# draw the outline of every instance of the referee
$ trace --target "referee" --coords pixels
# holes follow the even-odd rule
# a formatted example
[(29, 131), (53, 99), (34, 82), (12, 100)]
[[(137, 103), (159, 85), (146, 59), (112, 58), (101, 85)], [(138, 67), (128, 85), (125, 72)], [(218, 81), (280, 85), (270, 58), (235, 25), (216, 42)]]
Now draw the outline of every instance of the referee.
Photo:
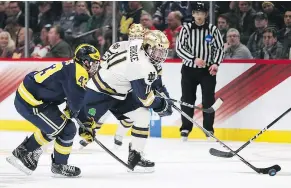
[[(209, 108), (215, 103), (215, 97), (216, 75), (218, 67), (222, 60), (224, 55), (224, 46), (222, 37), (217, 27), (207, 22), (206, 19), (208, 15), (208, 6), (202, 2), (193, 2), (192, 9), (193, 22), (185, 24), (182, 28), (176, 42), (176, 50), (177, 54), (183, 61), (181, 72), (182, 76), (181, 82), (182, 92), (181, 100), (190, 104), (195, 104), (197, 86), (200, 84), (202, 92), (202, 102), (203, 108)], [(182, 125), (180, 129), (182, 140), (187, 141), (189, 133), (192, 131), (193, 125), (191, 122), (182, 116)], [(203, 127), (214, 135), (214, 130), (213, 128), (215, 113), (208, 114), (203, 112)], [(193, 117), (194, 109), (189, 107), (181, 106), (181, 109), (191, 117)]]

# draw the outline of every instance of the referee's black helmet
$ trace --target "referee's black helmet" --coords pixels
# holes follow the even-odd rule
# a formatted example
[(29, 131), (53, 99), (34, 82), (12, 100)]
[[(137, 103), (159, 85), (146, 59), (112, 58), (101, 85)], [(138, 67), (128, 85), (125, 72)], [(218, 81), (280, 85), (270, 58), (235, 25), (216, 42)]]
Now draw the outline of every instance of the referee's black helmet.
[(192, 5), (192, 11), (200, 11), (207, 12), (209, 11), (209, 7), (207, 3), (206, 2), (196, 1), (197, 2), (193, 2)]

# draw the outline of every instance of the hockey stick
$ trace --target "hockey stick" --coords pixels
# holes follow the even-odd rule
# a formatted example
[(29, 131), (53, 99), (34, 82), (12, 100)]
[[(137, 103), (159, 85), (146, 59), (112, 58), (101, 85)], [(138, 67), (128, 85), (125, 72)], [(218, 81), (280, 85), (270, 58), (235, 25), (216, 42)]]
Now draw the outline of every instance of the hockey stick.
[[(232, 153), (239, 158), (242, 162), (248, 166), (256, 172), (260, 174), (269, 174), (269, 172), (276, 173), (280, 171), (281, 169), (282, 168), (278, 165), (274, 165), (270, 167), (264, 168), (258, 168), (254, 166), (247, 161), (239, 155), (236, 153), (229, 147), (228, 146), (213, 135), (204, 128), (202, 127), (197, 123), (190, 117), (184, 112), (176, 106), (173, 103), (172, 107), (176, 110), (183, 116), (198, 127), (198, 128), (204, 132), (209, 136), (213, 138), (218, 142), (224, 147), (226, 148)], [(157, 92), (158, 95), (162, 97), (164, 97), (159, 93)]]
[[(288, 113), (291, 111), (291, 108), (290, 108), (278, 117), (266, 127), (257, 134), (252, 138), (235, 151), (235, 153), (238, 153), (247, 146), (254, 140), (260, 136), (263, 133), (271, 127), (282, 118)], [(219, 157), (230, 158), (234, 156), (235, 155), (231, 152), (226, 152), (222, 151), (212, 148), (211, 147), (210, 151), (209, 151), (211, 155)]]
[(200, 110), (207, 113), (212, 113), (214, 112), (222, 105), (223, 101), (221, 98), (218, 98), (215, 102), (211, 107), (206, 109), (198, 107), (199, 106), (192, 105), (185, 102), (170, 98), (168, 98), (164, 97), (168, 100), (181, 104), (181, 105), (196, 109)]
[[(96, 138), (93, 134), (91, 134), (94, 139), (95, 142), (100, 146), (108, 153), (119, 162), (129, 169), (133, 171), (133, 168), (131, 167), (118, 157), (113, 153), (105, 146), (97, 139)], [(88, 128), (84, 126), (82, 122), (77, 118), (74, 118), (81, 127), (86, 130), (90, 133), (91, 132)]]

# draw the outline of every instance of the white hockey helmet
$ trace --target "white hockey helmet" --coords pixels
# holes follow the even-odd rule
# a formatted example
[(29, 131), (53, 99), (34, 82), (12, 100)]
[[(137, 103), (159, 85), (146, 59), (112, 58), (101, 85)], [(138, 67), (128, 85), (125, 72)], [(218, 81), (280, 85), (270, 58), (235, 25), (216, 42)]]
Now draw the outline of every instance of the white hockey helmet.
[(156, 65), (162, 63), (166, 60), (168, 54), (169, 42), (165, 34), (162, 32), (158, 30), (148, 30), (145, 34), (143, 42), (143, 47), (147, 55), (150, 59), (152, 63)]

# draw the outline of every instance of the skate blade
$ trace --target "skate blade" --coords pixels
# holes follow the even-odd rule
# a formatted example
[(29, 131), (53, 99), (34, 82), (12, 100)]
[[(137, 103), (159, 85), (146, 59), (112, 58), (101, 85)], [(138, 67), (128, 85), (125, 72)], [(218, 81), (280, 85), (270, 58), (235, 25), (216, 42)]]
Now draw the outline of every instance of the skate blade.
[(11, 157), (8, 157), (7, 156), (6, 161), (19, 170), (27, 175), (31, 175), (33, 171), (32, 171), (23, 165), (21, 161), (14, 156), (9, 156)]
[(113, 147), (114, 150), (120, 150), (121, 146), (121, 145), (114, 144)]
[(78, 178), (83, 177), (81, 175), (75, 176), (67, 176), (60, 174), (54, 174), (53, 172), (52, 177), (55, 178)]
[(182, 137), (181, 140), (183, 142), (187, 142), (188, 141), (188, 137)]
[(136, 166), (133, 171), (129, 170), (128, 171), (128, 172), (133, 173), (151, 173), (155, 172), (155, 168), (153, 167), (146, 167)]

